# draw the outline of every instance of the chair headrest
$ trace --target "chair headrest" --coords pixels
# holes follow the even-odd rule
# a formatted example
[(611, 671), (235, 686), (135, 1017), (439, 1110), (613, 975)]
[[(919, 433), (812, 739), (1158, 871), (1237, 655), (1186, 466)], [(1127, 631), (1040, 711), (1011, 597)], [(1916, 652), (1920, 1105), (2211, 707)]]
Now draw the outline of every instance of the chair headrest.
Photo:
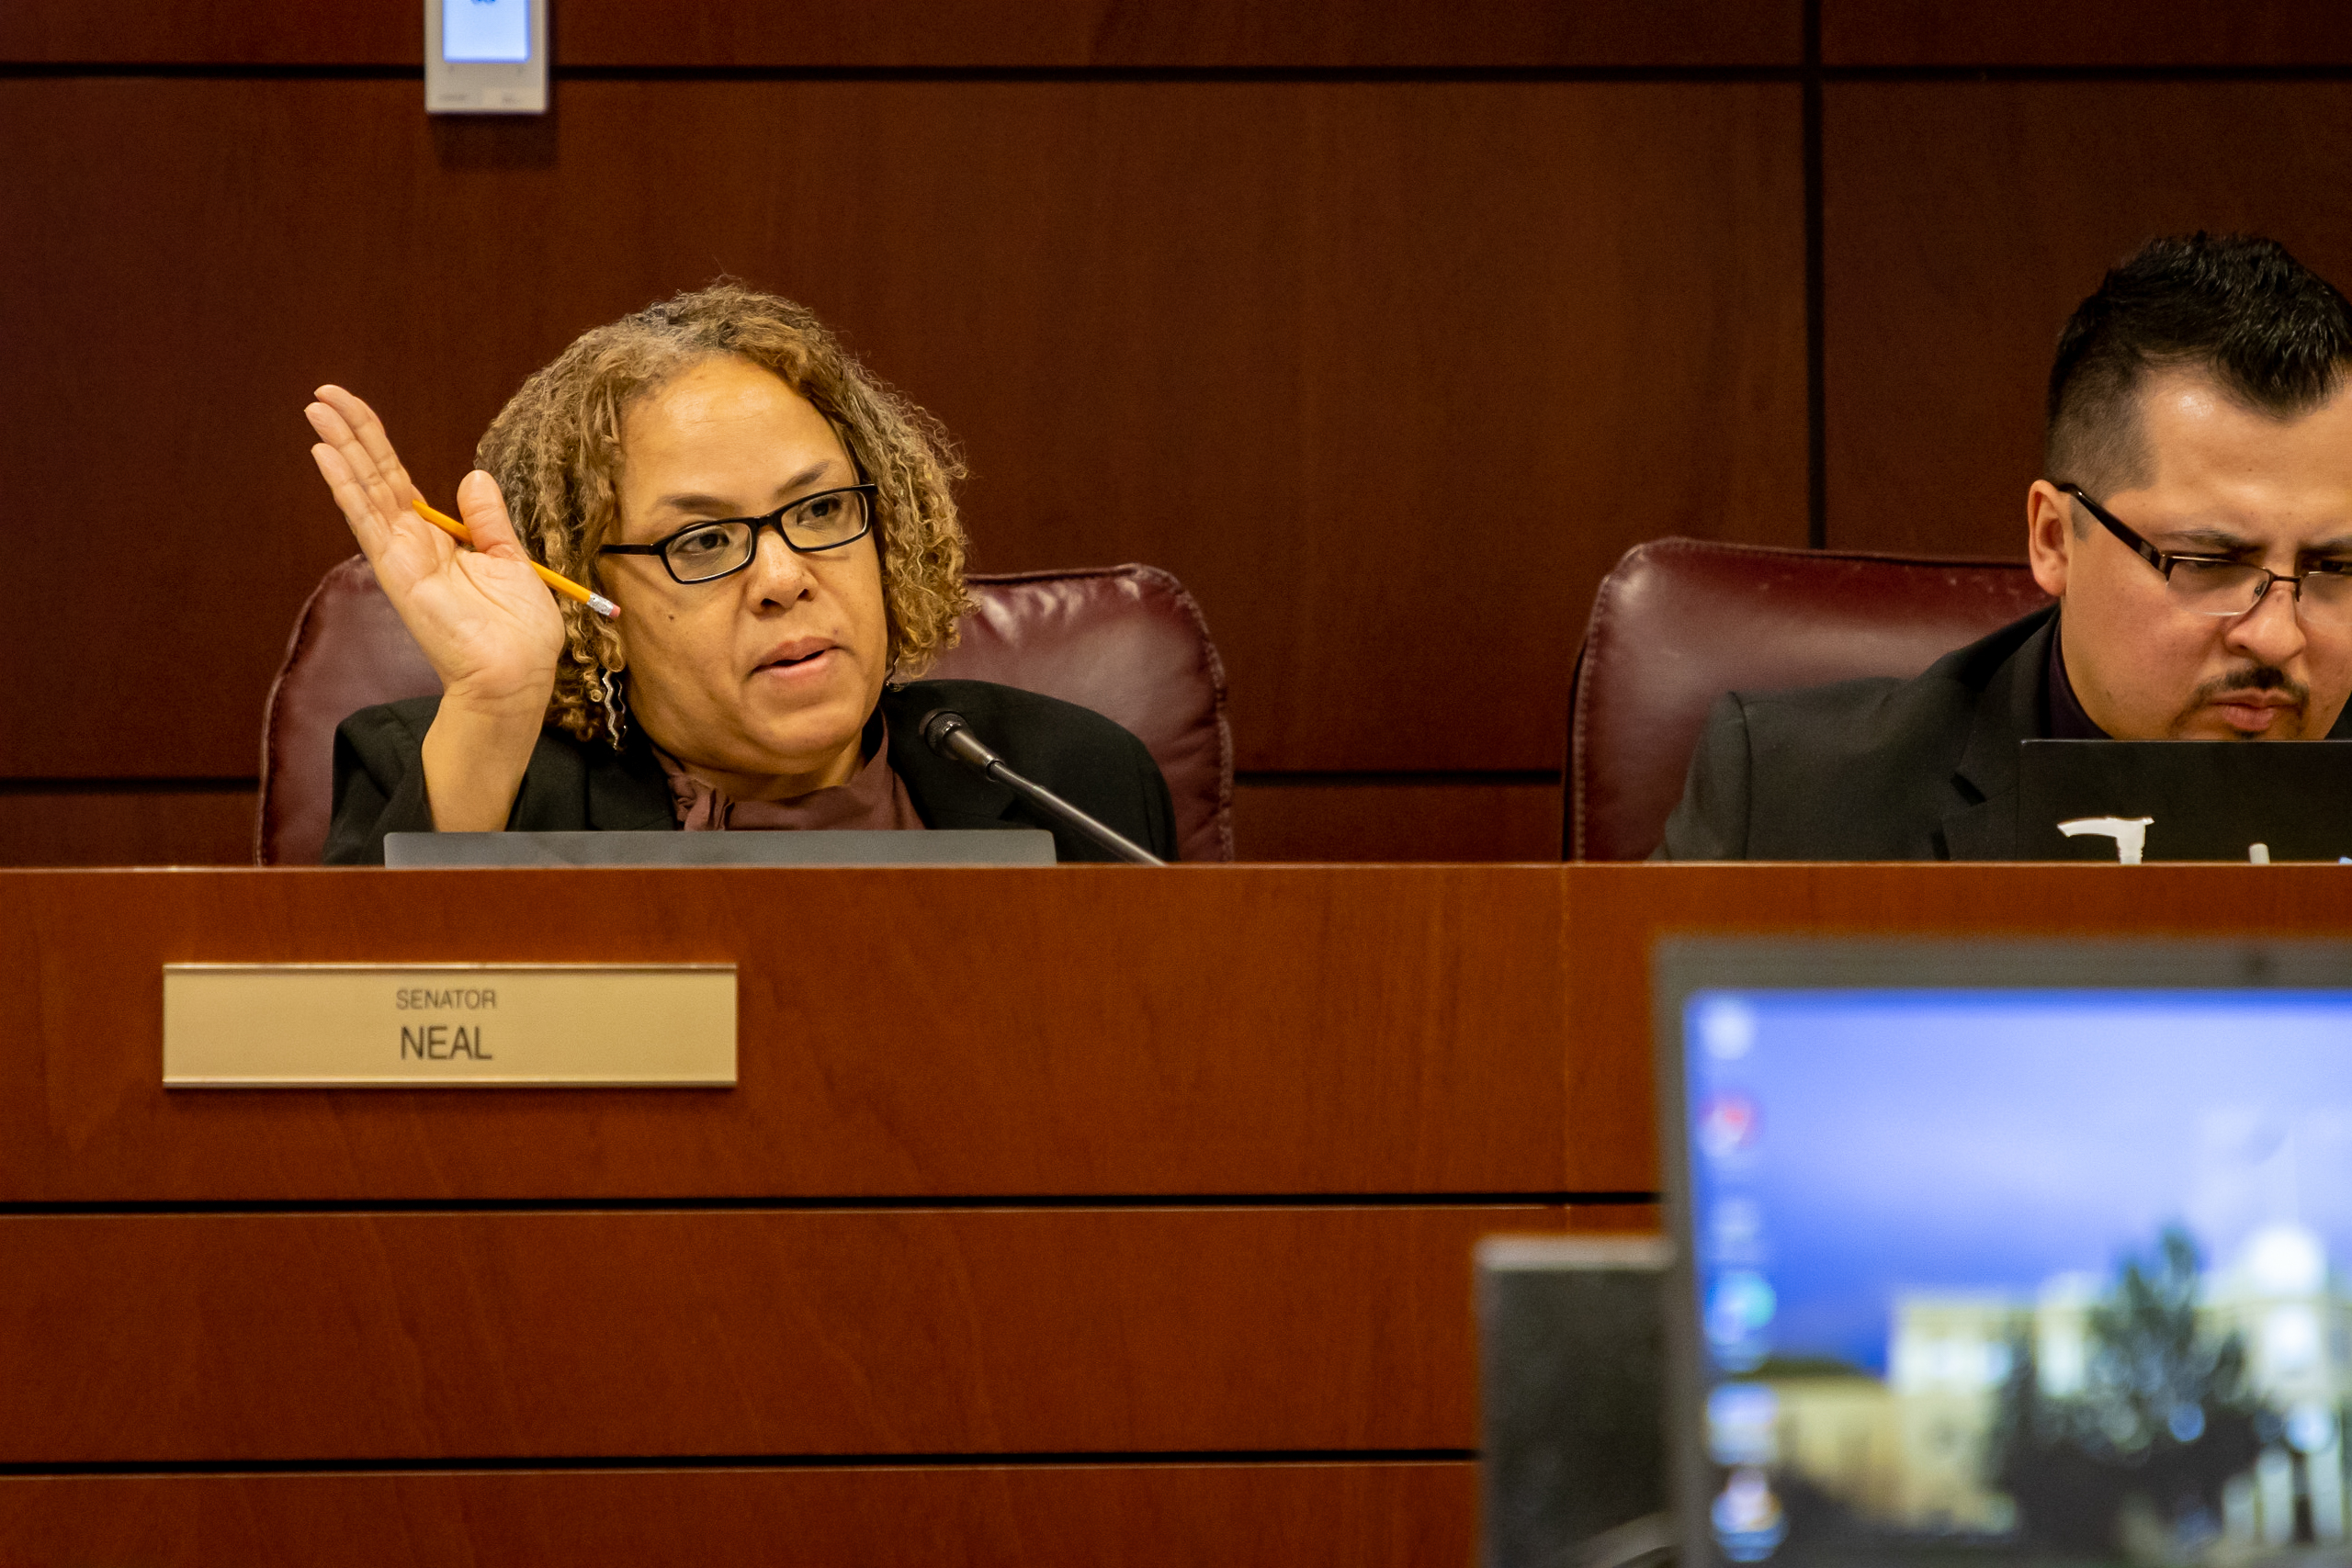
[(1598, 591), (1571, 696), (1568, 772), (1569, 855), (1579, 860), (1639, 860), (1655, 849), (1676, 803), (1709, 707), (1723, 692), (1784, 689), (1872, 675), (1916, 676), (1939, 657), (2050, 603), (2023, 563), (1807, 550), (1670, 538), (1640, 545), (1623, 557)]

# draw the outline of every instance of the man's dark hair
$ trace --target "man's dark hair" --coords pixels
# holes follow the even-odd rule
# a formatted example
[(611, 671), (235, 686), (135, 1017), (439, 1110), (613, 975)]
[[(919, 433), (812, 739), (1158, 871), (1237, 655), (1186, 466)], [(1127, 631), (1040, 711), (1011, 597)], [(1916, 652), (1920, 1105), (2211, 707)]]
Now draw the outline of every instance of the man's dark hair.
[(2201, 372), (2248, 410), (2283, 420), (2304, 414), (2331, 400), (2352, 357), (2352, 311), (2343, 295), (2270, 239), (2199, 233), (2154, 239), (2107, 274), (2099, 288), (2078, 307), (2061, 333), (2048, 393), (2045, 451), (2046, 476), (2102, 494), (2150, 482), (2154, 473), (2138, 412), (2140, 386), (2149, 373), (2178, 367)]

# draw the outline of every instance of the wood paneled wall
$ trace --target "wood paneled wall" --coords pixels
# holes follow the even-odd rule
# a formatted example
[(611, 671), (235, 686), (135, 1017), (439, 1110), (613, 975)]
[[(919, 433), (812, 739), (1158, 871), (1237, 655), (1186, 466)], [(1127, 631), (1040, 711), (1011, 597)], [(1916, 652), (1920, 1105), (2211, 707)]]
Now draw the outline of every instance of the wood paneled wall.
[[(16, 569), (0, 717), (0, 863), (239, 859), (263, 694), (302, 593), (350, 546), (309, 466), (300, 402), (330, 377), (377, 400), (430, 489), (451, 489), (481, 429), (521, 377), (587, 326), (723, 272), (804, 299), (964, 441), (970, 526), (990, 570), (1147, 559), (1195, 591), (1228, 664), (1245, 858), (1554, 857), (1568, 677), (1594, 586), (1625, 547), (1659, 535), (2014, 554), (2052, 338), (2103, 266), (2150, 233), (2205, 226), (2271, 231), (2337, 279), (2352, 279), (2352, 221), (2337, 209), (2352, 127), (2352, 22), (2324, 0), (1973, 6), (1959, 0), (1679, 0), (1662, 5), (1345, 0), (1153, 7), (1095, 0), (914, 0), (899, 6), (558, 0), (555, 112), (529, 122), (427, 120), (413, 0), (320, 10), (287, 0), (23, 0), (0, 19), (0, 528)], [(52, 562), (51, 543), (95, 522), (107, 568)]]

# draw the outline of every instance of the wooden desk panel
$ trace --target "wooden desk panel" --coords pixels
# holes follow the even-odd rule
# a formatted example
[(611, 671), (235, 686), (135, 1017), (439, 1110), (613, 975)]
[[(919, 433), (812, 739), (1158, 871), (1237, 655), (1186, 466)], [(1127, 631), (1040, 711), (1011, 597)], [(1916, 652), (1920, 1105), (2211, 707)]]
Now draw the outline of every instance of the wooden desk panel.
[(0, 1557), (40, 1563), (172, 1563), (186, 1568), (691, 1568), (754, 1563), (857, 1563), (862, 1568), (950, 1568), (958, 1564), (1019, 1564), (1023, 1568), (1414, 1568), (1469, 1562), (1476, 1505), (1476, 1466), (1455, 1462), (1336, 1464), (978, 1467), (756, 1471), (0, 1478)]
[[(0, 1201), (1386, 1192), (1545, 1193), (1563, 1190), (1565, 989), (1558, 966), (1561, 878), (1557, 867), (1200, 868), (1170, 870), (390, 873), (360, 871), (0, 872)], [(159, 1068), (161, 964), (203, 961), (720, 960), (741, 964), (741, 1079), (736, 1090), (162, 1091)]]
[[(0, 874), (0, 1462), (19, 1469), (337, 1466), (338, 1473), (25, 1475), (0, 1478), (0, 1555), (54, 1561), (428, 1562), (751, 1561), (1176, 1562), (1464, 1562), (1471, 1550), (1471, 1472), (1448, 1459), (1475, 1441), (1468, 1249), (1481, 1232), (1654, 1224), (1647, 1208), (1429, 1201), (1446, 1193), (1643, 1192), (1653, 1187), (1648, 950), (1663, 933), (2352, 935), (2352, 876), (2330, 867), (1590, 866), (1003, 872)], [(729, 958), (743, 965), (744, 1079), (735, 1092), (175, 1094), (156, 1087), (163, 961)], [(1057, 1204), (1055, 1195), (1182, 1193), (1228, 1200), (1185, 1208)], [(858, 1196), (1002, 1196), (1002, 1206), (859, 1207)], [(1363, 1206), (1267, 1203), (1270, 1194), (1386, 1193)], [(486, 1200), (486, 1206), (356, 1212), (353, 1201)], [(932, 1468), (837, 1464), (880, 1455), (970, 1458)], [(267, 1212), (189, 1212), (187, 1200), (271, 1201)], [(529, 1207), (538, 1198), (639, 1199), (628, 1208)], [(1206, 1454), (1346, 1461), (1202, 1465)], [(646, 1469), (730, 1455), (746, 1468)], [(858, 932), (809, 957), (811, 931)], [(1102, 1465), (994, 1461), (1088, 1453)]]
[[(449, 1198), (1647, 1191), (1655, 1188), (1646, 952), (1660, 932), (2352, 933), (2352, 880), (2331, 867), (1586, 865), (1559, 867), (1199, 867), (1143, 880), (1121, 870), (503, 874), (315, 872), (0, 873), (0, 1201)], [(336, 961), (362, 953), (391, 959), (732, 959), (743, 964), (744, 1078), (735, 1091), (162, 1093), (154, 1061), (162, 963), (173, 959)], [(838, 927), (880, 933), (808, 964), (797, 958), (813, 907)]]
[(648, 1457), (1467, 1450), (1476, 1443), (1470, 1251), (1481, 1234), (1562, 1228), (1560, 1209), (1460, 1208), (192, 1214), (0, 1217), (0, 1465)]
[[(1821, 8), (1821, 58), (1828, 65), (1932, 69), (1950, 66), (2173, 67), (2210, 73), (2243, 67), (2335, 67), (2352, 61), (2352, 16), (2338, 6), (2304, 0), (2238, 0), (2226, 6), (2064, 0), (2028, 6), (1975, 5), (1961, 0), (1826, 0)], [(1995, 183), (2013, 200), (2024, 186), (2010, 164)], [(2290, 118), (2280, 116), (2275, 130), (2281, 143), (2292, 136)]]

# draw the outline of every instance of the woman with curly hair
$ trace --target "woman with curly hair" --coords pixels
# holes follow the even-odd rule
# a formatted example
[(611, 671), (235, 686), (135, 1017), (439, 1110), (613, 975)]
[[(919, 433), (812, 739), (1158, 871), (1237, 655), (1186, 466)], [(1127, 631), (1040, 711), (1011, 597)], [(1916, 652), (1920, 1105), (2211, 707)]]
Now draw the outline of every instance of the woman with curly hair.
[[(1012, 766), (1165, 858), (1173, 854), (1172, 814), (1166, 784), (1142, 742), (1106, 718), (1068, 703), (986, 682), (920, 681), (966, 609), (965, 542), (949, 486), (961, 472), (944, 434), (929, 417), (870, 378), (813, 315), (789, 301), (726, 283), (680, 296), (583, 335), (517, 391), (484, 435), (458, 499), (473, 549), (465, 549), (410, 510), (418, 494), (374, 412), (341, 387), (322, 387), (305, 412), (320, 441), (311, 453), (383, 589), (442, 681), (443, 694), (363, 709), (338, 728), (329, 863), (380, 863), (387, 832), (424, 830), (1041, 827), (1054, 831), (1060, 859), (1107, 859), (1105, 851), (1031, 810), (1010, 791), (930, 753), (917, 728), (931, 709), (955, 707)], [(532, 561), (589, 585), (620, 607), (615, 621), (549, 595)]]

